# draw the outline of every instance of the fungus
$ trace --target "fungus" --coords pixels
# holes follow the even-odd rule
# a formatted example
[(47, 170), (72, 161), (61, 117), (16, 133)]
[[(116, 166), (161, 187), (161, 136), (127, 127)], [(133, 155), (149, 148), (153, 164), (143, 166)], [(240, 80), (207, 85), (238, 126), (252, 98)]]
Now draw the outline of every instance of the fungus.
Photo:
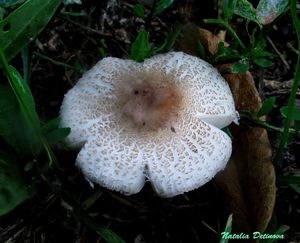
[(224, 168), (231, 154), (231, 139), (220, 129), (228, 125), (237, 118), (232, 95), (228, 85), (216, 69), (201, 59), (179, 52), (172, 52), (151, 57), (142, 63), (110, 57), (103, 59), (87, 72), (65, 96), (61, 109), (62, 127), (71, 127), (71, 132), (67, 139), (67, 143), (72, 147), (81, 149), (75, 162), (88, 180), (110, 189), (118, 191), (128, 195), (139, 192), (144, 185), (146, 180), (150, 181), (155, 191), (162, 197), (171, 197), (198, 188), (213, 178), (215, 174)]

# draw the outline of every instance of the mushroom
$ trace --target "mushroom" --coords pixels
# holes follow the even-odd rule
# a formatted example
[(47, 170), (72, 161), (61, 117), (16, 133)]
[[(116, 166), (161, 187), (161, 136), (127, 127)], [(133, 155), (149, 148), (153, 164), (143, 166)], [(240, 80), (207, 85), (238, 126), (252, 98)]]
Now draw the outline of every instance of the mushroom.
[(229, 86), (216, 69), (206, 62), (196, 57), (179, 52), (170, 52), (166, 54), (160, 54), (146, 60), (142, 63), (110, 57), (103, 59), (83, 75), (73, 88), (65, 95), (61, 109), (61, 126), (71, 128), (71, 132), (66, 141), (71, 147), (81, 149), (75, 162), (87, 179), (109, 189), (118, 191), (127, 195), (139, 192), (143, 187), (146, 180), (150, 181), (157, 194), (163, 197), (170, 197), (190, 191), (199, 187), (211, 180), (215, 174), (224, 168), (231, 155), (232, 146), (230, 137), (220, 129), (237, 120), (237, 116), (232, 95)]

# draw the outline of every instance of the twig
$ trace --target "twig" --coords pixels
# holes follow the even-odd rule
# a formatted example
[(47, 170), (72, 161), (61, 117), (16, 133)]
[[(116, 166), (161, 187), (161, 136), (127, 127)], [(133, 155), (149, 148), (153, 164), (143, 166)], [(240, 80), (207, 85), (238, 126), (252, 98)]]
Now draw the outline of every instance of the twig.
[(267, 35), (266, 37), (268, 41), (271, 45), (274, 50), (280, 58), (283, 63), (286, 67), (288, 69), (290, 69), (290, 65), (288, 63), (285, 59), (283, 55), (278, 49), (273, 42)]
[(290, 42), (287, 42), (287, 47), (291, 49), (293, 51), (298, 55), (299, 55), (299, 51), (293, 46), (292, 45)]
[(112, 37), (112, 34), (105, 33), (100, 31), (87, 26), (81, 24), (68, 18), (64, 17), (59, 17), (81, 28), (96, 34), (101, 35), (107, 37)]
[(210, 226), (204, 221), (202, 219), (201, 223), (213, 232), (213, 233), (218, 234), (217, 231)]
[(82, 70), (73, 66), (70, 65), (63, 62), (57, 61), (47, 56), (37, 52), (33, 52), (33, 56), (34, 55), (40, 58), (48, 61), (54, 64), (54, 65), (61, 66), (66, 68), (75, 70), (81, 73), (82, 73)]

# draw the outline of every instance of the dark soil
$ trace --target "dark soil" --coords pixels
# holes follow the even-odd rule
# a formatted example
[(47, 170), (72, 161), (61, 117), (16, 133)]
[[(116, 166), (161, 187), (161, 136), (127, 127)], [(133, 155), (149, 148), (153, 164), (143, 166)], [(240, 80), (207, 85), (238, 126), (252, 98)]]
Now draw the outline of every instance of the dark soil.
[[(199, 189), (171, 199), (158, 198), (148, 183), (141, 193), (128, 197), (97, 186), (93, 189), (75, 167), (76, 152), (60, 147), (55, 150), (63, 173), (54, 169), (47, 172), (49, 185), (38, 178), (39, 194), (0, 219), (0, 242), (40, 243), (49, 242), (105, 242), (102, 238), (73, 214), (76, 205), (85, 205), (85, 209), (101, 224), (111, 229), (127, 242), (173, 242), (219, 242), (221, 233), (224, 229), (229, 213), (226, 209), (219, 192), (211, 182)], [(81, 71), (87, 70), (106, 55), (124, 58), (128, 58), (130, 47), (140, 29), (144, 28), (145, 24), (141, 19), (135, 17), (132, 12), (133, 0), (115, 1), (84, 0), (82, 5), (66, 6), (58, 11), (47, 27), (29, 47), (31, 53), (36, 52), (50, 57), (53, 61), (46, 60), (34, 54), (31, 63), (32, 69), (30, 83), (40, 117), (44, 121), (57, 117), (64, 95), (76, 82), (81, 75)], [(253, 67), (251, 70), (262, 98), (273, 96), (277, 96), (277, 107), (267, 119), (274, 125), (282, 126), (282, 119), (279, 113), (279, 108), (287, 103), (290, 91), (281, 85), (293, 78), (297, 59), (297, 41), (290, 16), (287, 14), (278, 20), (266, 33), (270, 40), (276, 47), (281, 56), (275, 59), (275, 65), (267, 69)], [(212, 1), (178, 0), (158, 18), (154, 18), (149, 28), (150, 34), (150, 41), (154, 46), (159, 46), (176, 22), (183, 22), (188, 19), (207, 28), (216, 33), (219, 27), (210, 25), (206, 26), (200, 21), (204, 18), (216, 18), (218, 14), (217, 1)], [(285, 233), (287, 239), (281, 242), (300, 242), (300, 204), (299, 195), (289, 187), (279, 186), (274, 214), (277, 221), (277, 226), (288, 225), (291, 229)], [(299, 137), (285, 151), (283, 163), (276, 169), (279, 175), (300, 172)], [(246, 36), (244, 25), (237, 18), (235, 24), (239, 34)], [(270, 132), (269, 135), (274, 151), (278, 140), (278, 133)], [(75, 17), (63, 15), (67, 12), (85, 12), (87, 16)], [(21, 60), (18, 56), (12, 63), (21, 71), (22, 69)], [(57, 62), (65, 63), (74, 67), (74, 69), (66, 68)], [(269, 42), (266, 49), (276, 53)], [(41, 155), (40, 161), (46, 160), (46, 155)], [(26, 177), (35, 176), (35, 171)]]

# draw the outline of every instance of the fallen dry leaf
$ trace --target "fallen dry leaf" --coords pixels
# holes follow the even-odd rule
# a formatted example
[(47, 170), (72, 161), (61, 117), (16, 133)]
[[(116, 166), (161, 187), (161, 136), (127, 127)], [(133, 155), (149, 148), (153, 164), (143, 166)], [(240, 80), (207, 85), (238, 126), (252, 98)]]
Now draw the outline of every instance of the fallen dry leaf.
[[(234, 227), (236, 231), (243, 232), (250, 232), (257, 231), (264, 232), (272, 215), (275, 199), (276, 192), (275, 181), (275, 173), (272, 161), (272, 152), (270, 143), (265, 129), (256, 127), (250, 127), (246, 124), (241, 123), (239, 127), (235, 127), (232, 131), (234, 137), (233, 142), (233, 150), (231, 158), (227, 167), (217, 178), (216, 182), (225, 194), (226, 200), (235, 215)], [(261, 108), (261, 102), (251, 74), (248, 72), (244, 74), (228, 74), (224, 75), (230, 86), (235, 100), (237, 111), (249, 111), (255, 114)], [(239, 188), (233, 189), (237, 184), (239, 184)]]
[[(275, 183), (275, 173), (272, 161), (272, 151), (265, 128), (249, 127), (248, 124), (241, 123), (240, 126), (232, 126), (231, 131), (233, 135), (233, 150), (231, 158), (225, 170), (219, 174), (215, 181), (217, 185), (223, 192), (230, 212), (233, 212), (233, 230), (236, 232), (250, 233), (256, 231), (264, 232), (271, 218), (275, 201), (276, 190)], [(255, 114), (261, 108), (261, 101), (251, 73), (248, 72), (244, 74), (225, 74), (224, 77), (228, 82), (232, 91), (235, 101), (237, 111), (249, 111)], [(224, 34), (217, 36), (206, 30), (200, 28), (192, 24), (187, 24), (184, 29), (183, 36), (178, 45), (178, 49), (193, 55), (197, 55), (197, 41), (199, 40), (206, 49), (208, 54), (212, 55), (217, 53), (219, 42), (224, 42), (225, 38)], [(228, 68), (230, 64), (217, 67), (221, 70)]]
[(178, 41), (177, 45), (177, 49), (186, 53), (197, 56), (198, 54), (197, 47), (197, 43), (199, 40), (204, 47), (206, 51), (208, 56), (215, 54), (218, 52), (218, 46), (220, 42), (224, 42), (225, 38), (225, 31), (220, 31), (217, 36), (213, 34), (209, 31), (205, 29), (199, 27), (192, 23), (187, 23), (183, 28), (182, 35), (183, 37)]

